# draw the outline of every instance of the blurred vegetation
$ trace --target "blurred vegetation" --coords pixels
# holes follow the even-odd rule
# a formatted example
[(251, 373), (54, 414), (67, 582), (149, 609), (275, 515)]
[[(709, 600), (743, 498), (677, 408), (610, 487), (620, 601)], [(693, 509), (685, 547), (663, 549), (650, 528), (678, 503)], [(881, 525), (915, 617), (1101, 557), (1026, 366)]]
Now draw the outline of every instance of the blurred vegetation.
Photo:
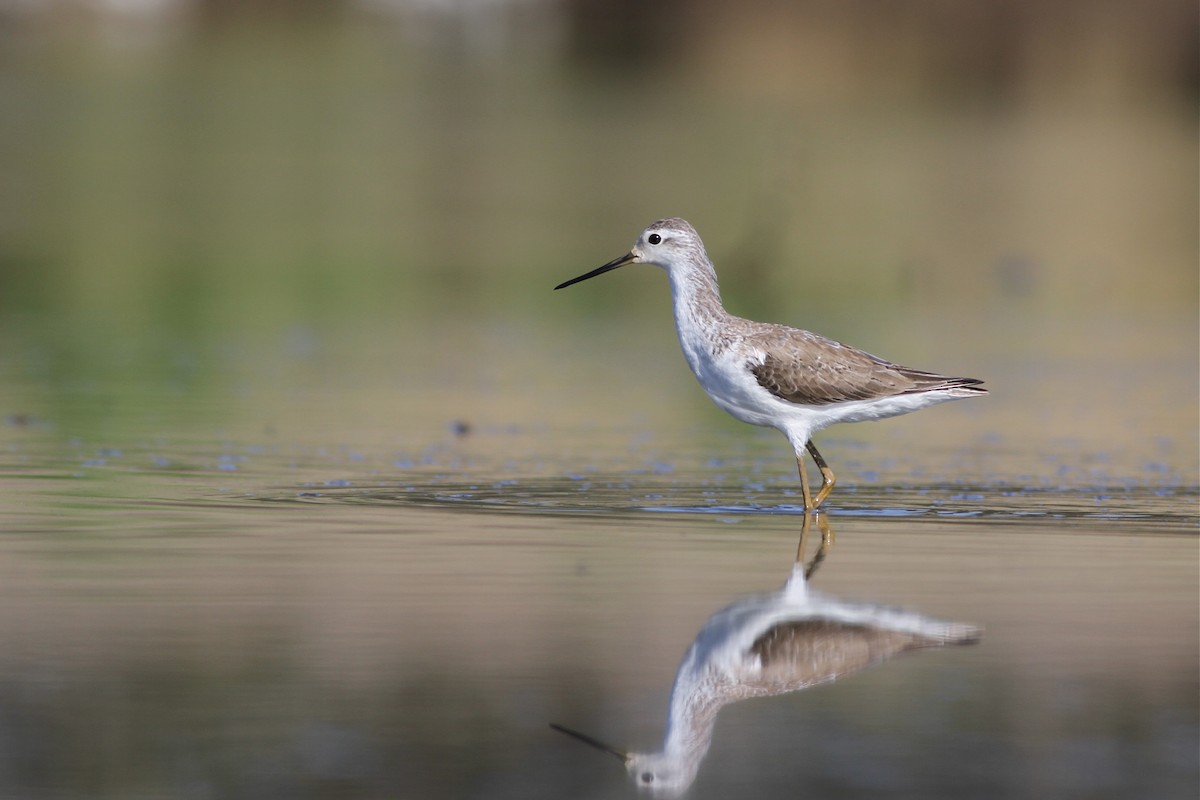
[[(124, 4), (64, 1), (0, 6), (0, 332), (36, 329), (85, 340), (116, 335), (208, 337), (298, 324), (339, 327), (460, 313), (511, 317), (548, 306), (550, 286), (622, 252), (645, 223), (664, 215), (688, 216), (706, 237), (734, 308), (817, 328), (820, 317), (885, 300), (912, 313), (927, 304), (976, 308), (1017, 303), (1021, 313), (1194, 313), (1197, 288), (1197, 11), (1194, 3), (989, 2), (773, 2), (525, 0), (489, 4), (390, 1), (177, 0)], [(625, 315), (662, 303), (613, 284), (559, 300), (558, 308), (594, 307)]]

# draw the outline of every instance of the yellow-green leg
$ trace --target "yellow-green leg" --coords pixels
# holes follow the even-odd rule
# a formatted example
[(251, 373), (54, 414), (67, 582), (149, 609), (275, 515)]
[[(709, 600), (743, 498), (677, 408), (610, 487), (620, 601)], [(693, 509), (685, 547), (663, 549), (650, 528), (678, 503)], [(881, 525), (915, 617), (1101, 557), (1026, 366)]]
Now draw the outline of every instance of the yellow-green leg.
[[(822, 484), (810, 509), (815, 511), (824, 501), (832, 491), (836, 482), (836, 477), (810, 439), (806, 447), (822, 475)], [(804, 472), (803, 464), (801, 463), (802, 486), (804, 490), (805, 503), (806, 509), (810, 508), (808, 502), (809, 495), (806, 476)]]
[(801, 484), (805, 517), (805, 524), (807, 524), (807, 514), (815, 509), (811, 496), (809, 481), (803, 455), (801, 452), (796, 457)]

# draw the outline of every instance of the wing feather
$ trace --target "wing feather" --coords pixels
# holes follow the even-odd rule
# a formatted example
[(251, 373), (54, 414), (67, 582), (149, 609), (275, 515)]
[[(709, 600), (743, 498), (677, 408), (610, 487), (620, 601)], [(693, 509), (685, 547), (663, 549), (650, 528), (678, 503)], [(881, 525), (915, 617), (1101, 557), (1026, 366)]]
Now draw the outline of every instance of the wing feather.
[(762, 634), (750, 649), (760, 659), (762, 684), (793, 690), (836, 679), (910, 649), (941, 645), (941, 641), (918, 634), (826, 619), (810, 619), (779, 624)]
[[(745, 342), (764, 354), (761, 362), (748, 365), (760, 386), (781, 399), (803, 405), (821, 405), (945, 389), (974, 387), (982, 382), (976, 379), (954, 377), (904, 367), (879, 358), (863, 351), (809, 332), (773, 325), (770, 330), (749, 336)], [(986, 392), (981, 388), (973, 391)]]

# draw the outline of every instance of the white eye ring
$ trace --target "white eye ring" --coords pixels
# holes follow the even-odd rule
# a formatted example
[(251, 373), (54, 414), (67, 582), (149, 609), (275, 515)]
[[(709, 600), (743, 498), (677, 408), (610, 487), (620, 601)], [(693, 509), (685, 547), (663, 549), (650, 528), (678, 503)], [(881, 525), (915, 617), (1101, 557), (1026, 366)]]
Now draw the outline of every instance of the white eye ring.
[(661, 243), (662, 239), (660, 235), (656, 233), (651, 233), (647, 238), (648, 244), (656, 245)]

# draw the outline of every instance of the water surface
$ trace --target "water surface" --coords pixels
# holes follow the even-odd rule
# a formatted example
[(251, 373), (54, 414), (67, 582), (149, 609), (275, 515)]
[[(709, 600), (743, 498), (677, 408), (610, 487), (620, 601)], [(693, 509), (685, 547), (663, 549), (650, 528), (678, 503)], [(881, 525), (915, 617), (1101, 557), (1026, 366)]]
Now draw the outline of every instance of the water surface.
[[(0, 780), (4, 795), (36, 797), (627, 797), (635, 791), (618, 763), (548, 729), (552, 721), (586, 731), (626, 749), (657, 749), (677, 662), (706, 618), (741, 594), (775, 590), (789, 574), (800, 530), (798, 486), (783, 437), (724, 420), (681, 375), (652, 379), (599, 358), (573, 364), (559, 349), (589, 352), (582, 335), (550, 346), (531, 338), (500, 366), (487, 347), (475, 348), (450, 378), (378, 369), (376, 349), (269, 361), (232, 359), (221, 380), (152, 375), (137, 386), (99, 364), (88, 381), (45, 384), (9, 364), (0, 572)], [(999, 391), (983, 402), (954, 404), (875, 426), (843, 426), (822, 437), (822, 449), (842, 479), (828, 508), (836, 542), (813, 582), (819, 590), (984, 626), (980, 645), (910, 654), (824, 687), (727, 707), (693, 788), (693, 796), (1189, 797), (1197, 781), (1196, 470), (1185, 434), (1136, 419), (1110, 440), (1086, 436), (1086, 423), (1049, 432), (1010, 389), (1023, 381), (996, 362), (979, 364)], [(386, 364), (413, 364), (407, 344), (395, 344)], [(587, 376), (604, 378), (582, 403), (573, 390)], [(1187, 414), (1167, 400), (1154, 420)], [(1102, 413), (1122, 419), (1120, 403)]]

